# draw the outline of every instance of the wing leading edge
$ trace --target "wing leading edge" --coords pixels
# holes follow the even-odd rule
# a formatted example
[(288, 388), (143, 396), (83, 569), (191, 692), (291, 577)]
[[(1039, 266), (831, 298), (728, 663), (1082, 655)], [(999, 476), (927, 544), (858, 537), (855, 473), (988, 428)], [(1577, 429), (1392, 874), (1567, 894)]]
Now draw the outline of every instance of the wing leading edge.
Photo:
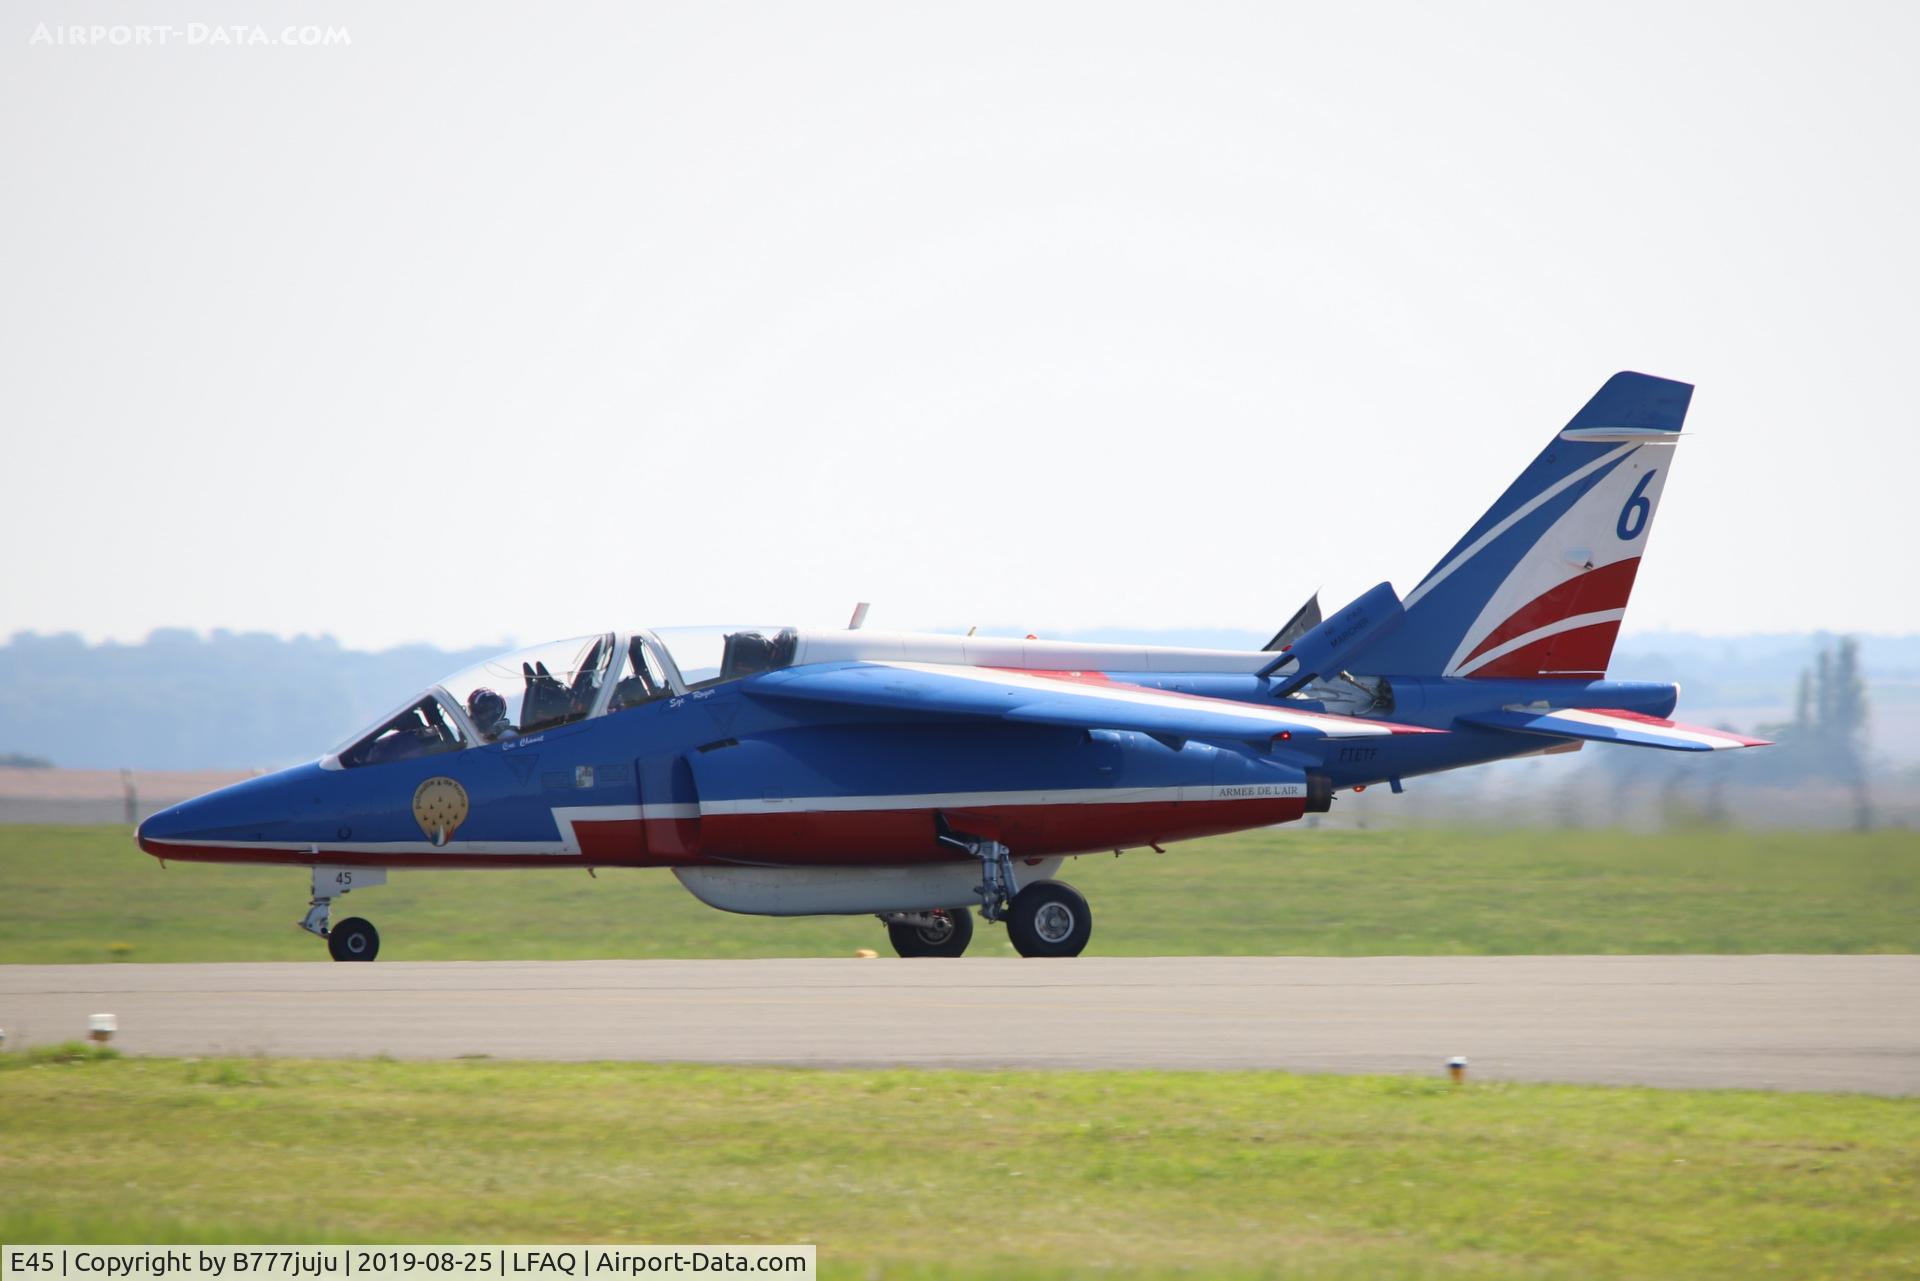
[(1416, 727), (1153, 689), (1114, 680), (1098, 672), (1046, 672), (894, 662), (848, 662), (789, 669), (754, 678), (750, 691), (759, 696), (1022, 723), (1142, 732), (1162, 738), (1249, 741), (1265, 745), (1277, 738), (1304, 740), (1445, 732)]

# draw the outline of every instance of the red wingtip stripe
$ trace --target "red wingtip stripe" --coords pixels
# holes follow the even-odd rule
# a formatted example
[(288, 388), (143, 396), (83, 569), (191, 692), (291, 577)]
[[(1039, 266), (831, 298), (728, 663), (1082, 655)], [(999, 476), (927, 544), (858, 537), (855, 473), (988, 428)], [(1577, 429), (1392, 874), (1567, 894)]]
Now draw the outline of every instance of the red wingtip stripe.
[(1691, 725), (1623, 709), (1596, 709), (1590, 709), (1597, 714), (1643, 724), (1657, 728), (1676, 730), (1718, 738), (1743, 746), (1763, 746), (1774, 745), (1772, 741), (1747, 737), (1727, 730)]

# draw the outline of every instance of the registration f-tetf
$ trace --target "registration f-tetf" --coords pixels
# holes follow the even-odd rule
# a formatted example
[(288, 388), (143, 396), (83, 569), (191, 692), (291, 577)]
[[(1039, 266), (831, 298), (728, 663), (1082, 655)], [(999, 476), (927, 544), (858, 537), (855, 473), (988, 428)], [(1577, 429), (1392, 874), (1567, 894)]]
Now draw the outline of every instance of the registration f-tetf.
[(1689, 752), (1756, 745), (1756, 740), (1674, 723), (1675, 685), (1606, 680), (1610, 654), (1668, 476), (1692, 387), (1624, 372), (1610, 379), (1405, 598), (1384, 582), (1325, 618), (1312, 600), (1261, 650), (1247, 652), (950, 635), (758, 627), (617, 630), (506, 654), (446, 678), (317, 761), (227, 788), (156, 814), (139, 828), (140, 847), (160, 859), (302, 865), (313, 869), (308, 928), (341, 960), (372, 960), (379, 936), (365, 919), (330, 920), (332, 899), (384, 880), (388, 869), (666, 868), (705, 904), (761, 915), (874, 914), (901, 956), (959, 956), (980, 917), (1002, 923), (1022, 956), (1071, 957), (1087, 947), (1093, 919), (1086, 900), (1058, 876), (1065, 859), (1282, 823), (1328, 809), (1339, 792), (1504, 758), (1579, 748), (1587, 740)]

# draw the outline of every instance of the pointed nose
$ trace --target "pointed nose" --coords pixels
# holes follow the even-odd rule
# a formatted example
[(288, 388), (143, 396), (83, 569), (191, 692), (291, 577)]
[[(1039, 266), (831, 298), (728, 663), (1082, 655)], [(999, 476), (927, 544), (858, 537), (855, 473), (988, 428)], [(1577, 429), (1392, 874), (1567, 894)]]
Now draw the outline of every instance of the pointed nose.
[(136, 833), (136, 840), (141, 850), (156, 857), (163, 857), (168, 853), (168, 842), (185, 842), (192, 836), (194, 826), (191, 811), (195, 802), (189, 801), (158, 811), (139, 824)]
[(319, 767), (301, 766), (237, 783), (164, 809), (138, 825), (136, 840), (143, 851), (155, 857), (210, 859), (228, 858), (288, 839), (295, 815)]

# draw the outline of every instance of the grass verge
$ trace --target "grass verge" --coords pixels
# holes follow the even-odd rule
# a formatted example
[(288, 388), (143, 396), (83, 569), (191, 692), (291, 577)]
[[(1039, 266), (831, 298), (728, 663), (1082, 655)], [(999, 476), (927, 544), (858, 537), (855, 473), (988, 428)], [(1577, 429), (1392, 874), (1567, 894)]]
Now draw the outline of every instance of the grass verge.
[[(1698, 831), (1653, 835), (1581, 831), (1318, 831), (1298, 826), (1176, 845), (1168, 851), (1070, 861), (1063, 875), (1089, 896), (1097, 917), (1091, 955), (1260, 954), (1851, 953), (1920, 951), (1920, 834)], [(0, 827), (0, 962), (324, 960), (324, 948), (293, 927), (309, 891), (303, 870), (158, 863), (136, 850), (125, 827)], [(596, 881), (578, 870), (501, 873), (395, 873), (389, 884), (340, 901), (337, 915), (366, 915), (380, 927), (387, 959), (500, 959), (837, 955), (886, 944), (871, 918), (766, 919), (731, 916), (699, 905), (666, 871), (605, 871)], [(1012, 954), (1000, 929), (980, 930), (975, 954)]]
[(71, 1049), (0, 1056), (0, 1239), (84, 1241), (813, 1241), (828, 1276), (1700, 1277), (1912, 1276), (1920, 1266), (1920, 1104), (1858, 1096), (1666, 1091), (1237, 1073), (994, 1073), (796, 1070), (475, 1061), (434, 1063), (120, 1059)]

